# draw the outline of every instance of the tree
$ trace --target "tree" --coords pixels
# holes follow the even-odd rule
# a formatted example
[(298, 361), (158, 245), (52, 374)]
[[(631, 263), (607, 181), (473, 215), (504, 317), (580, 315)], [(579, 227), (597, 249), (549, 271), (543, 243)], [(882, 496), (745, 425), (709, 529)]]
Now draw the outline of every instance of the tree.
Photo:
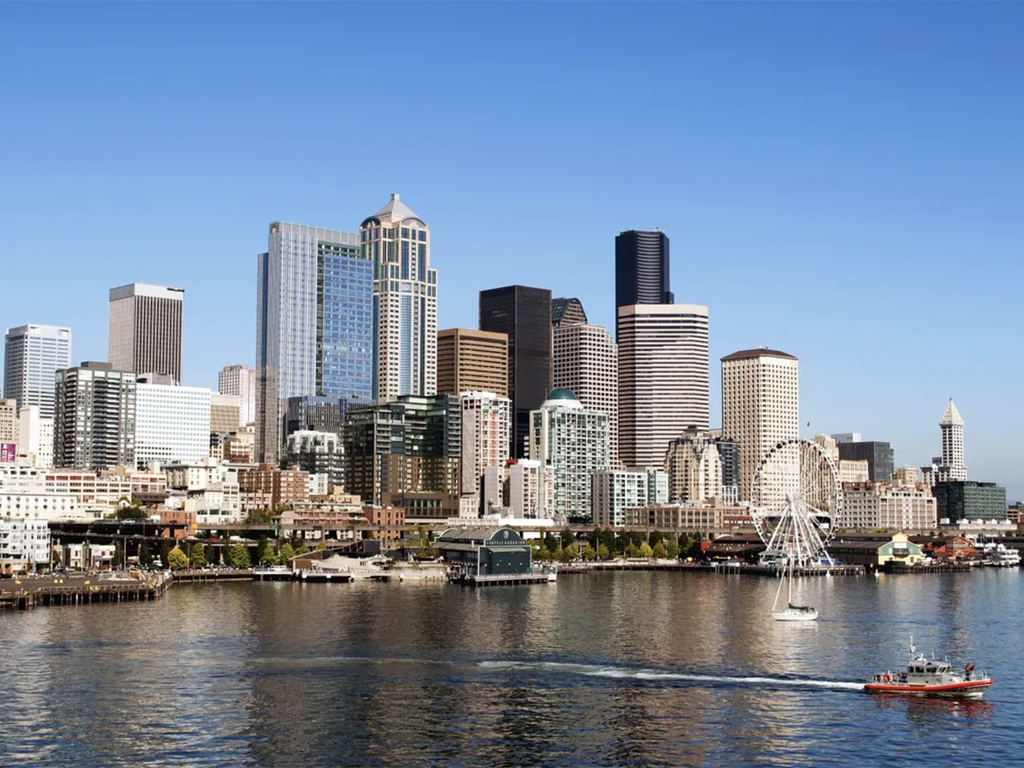
[(168, 552), (167, 565), (173, 570), (182, 570), (188, 567), (189, 563), (189, 559), (179, 547), (176, 546)]
[(166, 538), (161, 540), (160, 549), (161, 567), (165, 569), (170, 567), (170, 561), (169, 556), (172, 549), (172, 545), (170, 540)]
[(436, 552), (429, 538), (420, 549), (419, 552), (419, 556), (424, 559), (432, 559), (436, 558)]
[(115, 540), (114, 549), (114, 553), (112, 561), (112, 568), (116, 568), (121, 565), (125, 565), (125, 551), (123, 543)]
[(545, 533), (544, 538), (544, 542), (543, 547), (550, 552), (554, 552), (559, 546), (553, 534), (549, 531)]
[(640, 552), (636, 545), (631, 541), (625, 546), (625, 556), (628, 558), (635, 558), (639, 557)]
[(653, 556), (653, 550), (649, 544), (645, 541), (640, 545), (639, 549), (639, 553), (641, 557), (649, 559)]
[(303, 542), (300, 546), (295, 549), (295, 554), (296, 556), (308, 554), (310, 552), (310, 548)]
[(266, 536), (261, 536), (258, 541), (256, 549), (256, 562), (261, 564), (266, 562), (267, 555), (271, 553), (268, 540)]
[(286, 542), (280, 547), (279, 554), (279, 559), (281, 564), (286, 565), (290, 565), (291, 558), (295, 556), (295, 552), (290, 543)]
[(197, 542), (192, 545), (190, 553), (189, 561), (192, 567), (197, 568), (204, 568), (207, 564), (207, 560), (205, 554), (205, 548), (203, 544), (199, 542)]
[(272, 524), (276, 516), (272, 510), (266, 509), (254, 510), (249, 512), (246, 518), (246, 522), (251, 525), (268, 525)]
[(327, 547), (326, 539), (321, 538), (315, 549), (319, 551), (325, 550)]
[(606, 544), (601, 543), (597, 550), (597, 556), (599, 560), (604, 561), (610, 560), (612, 558), (612, 554)]
[(250, 555), (248, 549), (245, 545), (239, 543), (232, 546), (228, 551), (227, 555), (229, 564), (235, 568), (247, 568), (251, 565)]
[(138, 553), (138, 560), (140, 565), (148, 567), (153, 563), (153, 557), (147, 542), (144, 541), (139, 544)]
[(668, 558), (675, 560), (679, 558), (680, 551), (679, 546), (674, 536), (669, 538), (666, 547), (666, 553)]
[(539, 561), (547, 561), (551, 559), (551, 553), (543, 543), (536, 551), (536, 559)]
[(567, 548), (574, 540), (574, 536), (568, 527), (561, 531), (559, 535), (561, 540), (561, 544), (563, 548)]
[(597, 556), (597, 553), (593, 546), (589, 542), (581, 549), (581, 556), (584, 561), (590, 562), (595, 560)]
[(575, 561), (580, 559), (580, 551), (576, 544), (572, 542), (564, 549), (566, 561), (570, 562)]
[(668, 557), (667, 548), (664, 541), (660, 541), (653, 547), (653, 554), (655, 558), (660, 559), (667, 559)]
[(61, 566), (62, 562), (62, 554), (60, 548), (54, 545), (51, 549), (51, 562), (53, 567)]
[(651, 547), (655, 547), (659, 543), (665, 539), (665, 535), (659, 531), (656, 530), (651, 532), (648, 541)]

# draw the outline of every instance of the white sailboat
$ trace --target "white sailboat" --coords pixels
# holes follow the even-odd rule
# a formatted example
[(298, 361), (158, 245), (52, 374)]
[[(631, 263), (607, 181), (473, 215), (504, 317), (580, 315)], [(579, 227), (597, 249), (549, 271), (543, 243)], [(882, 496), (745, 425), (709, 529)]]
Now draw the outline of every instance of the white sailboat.
[[(816, 608), (808, 606), (801, 606), (793, 604), (792, 591), (792, 569), (793, 559), (789, 556), (781, 572), (780, 581), (772, 611), (773, 619), (780, 621), (816, 621), (818, 617), (818, 612)], [(782, 610), (777, 609), (783, 586), (788, 581), (788, 597), (787, 606)]]

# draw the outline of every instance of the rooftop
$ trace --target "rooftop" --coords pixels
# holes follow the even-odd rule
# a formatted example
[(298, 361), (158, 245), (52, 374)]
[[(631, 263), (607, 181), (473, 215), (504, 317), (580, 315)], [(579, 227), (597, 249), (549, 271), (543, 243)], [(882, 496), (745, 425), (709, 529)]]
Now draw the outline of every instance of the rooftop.
[(952, 398), (950, 398), (948, 405), (939, 423), (942, 426), (963, 426), (964, 422), (955, 405)]
[(389, 202), (376, 212), (374, 216), (381, 219), (388, 218), (394, 220), (403, 220), (409, 218), (413, 218), (422, 221), (422, 219), (404, 204), (401, 201), (398, 193), (392, 193)]
[(746, 359), (754, 359), (760, 357), (774, 357), (797, 360), (796, 357), (787, 353), (766, 348), (758, 348), (739, 351), (721, 358), (722, 362)]

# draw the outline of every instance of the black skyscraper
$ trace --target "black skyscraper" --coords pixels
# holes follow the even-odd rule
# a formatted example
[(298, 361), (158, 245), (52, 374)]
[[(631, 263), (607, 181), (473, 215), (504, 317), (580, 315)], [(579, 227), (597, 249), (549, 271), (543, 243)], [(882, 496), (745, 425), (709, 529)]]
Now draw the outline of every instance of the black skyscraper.
[(669, 257), (669, 238), (660, 231), (642, 231), (631, 230), (620, 233), (616, 238), (616, 339), (618, 335), (618, 307), (639, 304), (674, 304), (674, 298), (670, 290)]
[(519, 286), (508, 286), (480, 292), (479, 317), (479, 330), (505, 333), (508, 337), (508, 355), (509, 397), (513, 403), (512, 455), (517, 458), (524, 458), (529, 432), (529, 412), (541, 406), (552, 387), (551, 290)]

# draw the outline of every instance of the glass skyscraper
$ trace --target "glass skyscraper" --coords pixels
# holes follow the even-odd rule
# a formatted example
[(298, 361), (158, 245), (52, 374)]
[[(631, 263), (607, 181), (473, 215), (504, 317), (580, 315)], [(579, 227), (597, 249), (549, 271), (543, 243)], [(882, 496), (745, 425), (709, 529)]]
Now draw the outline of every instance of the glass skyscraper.
[(37, 405), (40, 417), (50, 419), (54, 417), (55, 407), (55, 375), (57, 371), (71, 366), (71, 329), (66, 327), (29, 324), (10, 329), (6, 332), (5, 353), (4, 397), (16, 400), (18, 408)]
[(268, 251), (258, 257), (257, 338), (257, 419), (257, 460), (276, 464), (280, 450), (283, 403), (289, 398), (303, 396), (327, 396), (365, 402), (373, 399), (374, 344), (373, 329), (372, 262), (359, 246), (358, 234), (276, 221), (269, 228)]
[[(616, 317), (620, 307), (642, 304), (674, 304), (674, 297), (670, 290), (670, 262), (669, 239), (663, 232), (629, 230), (619, 234), (615, 241), (616, 285)], [(616, 338), (618, 341), (618, 328), (616, 328)]]

